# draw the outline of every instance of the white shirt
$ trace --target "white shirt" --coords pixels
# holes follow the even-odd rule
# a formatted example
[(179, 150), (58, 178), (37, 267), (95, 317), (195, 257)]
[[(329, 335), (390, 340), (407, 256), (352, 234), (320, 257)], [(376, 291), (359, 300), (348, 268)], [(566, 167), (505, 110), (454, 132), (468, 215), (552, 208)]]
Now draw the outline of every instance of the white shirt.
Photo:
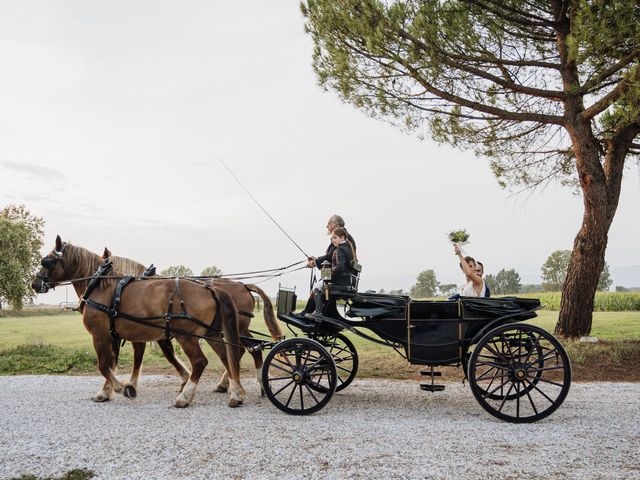
[(463, 296), (480, 297), (484, 297), (486, 293), (486, 289), (485, 284), (483, 279), (482, 283), (482, 287), (479, 294), (475, 290), (472, 281), (467, 282), (460, 290), (460, 295)]

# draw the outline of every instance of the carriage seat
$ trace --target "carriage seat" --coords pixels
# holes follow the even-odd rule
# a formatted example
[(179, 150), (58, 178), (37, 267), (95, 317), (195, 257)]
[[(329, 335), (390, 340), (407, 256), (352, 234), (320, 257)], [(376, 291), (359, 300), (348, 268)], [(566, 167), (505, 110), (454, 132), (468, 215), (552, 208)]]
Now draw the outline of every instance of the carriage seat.
[(353, 294), (357, 293), (359, 281), (359, 274), (351, 274), (351, 285), (336, 285), (329, 283), (328, 286), (330, 295), (340, 298), (344, 296), (349, 296)]

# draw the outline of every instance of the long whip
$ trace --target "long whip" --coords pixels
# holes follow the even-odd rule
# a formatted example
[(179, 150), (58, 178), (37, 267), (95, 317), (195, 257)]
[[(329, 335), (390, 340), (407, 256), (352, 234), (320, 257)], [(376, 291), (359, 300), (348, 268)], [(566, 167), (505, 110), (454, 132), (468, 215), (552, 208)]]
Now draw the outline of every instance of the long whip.
[(267, 216), (282, 232), (286, 236), (305, 256), (305, 258), (309, 258), (309, 256), (278, 223), (260, 203), (256, 199), (246, 187), (242, 183), (220, 157), (220, 161), (224, 167), (229, 173), (249, 196), (254, 202)]

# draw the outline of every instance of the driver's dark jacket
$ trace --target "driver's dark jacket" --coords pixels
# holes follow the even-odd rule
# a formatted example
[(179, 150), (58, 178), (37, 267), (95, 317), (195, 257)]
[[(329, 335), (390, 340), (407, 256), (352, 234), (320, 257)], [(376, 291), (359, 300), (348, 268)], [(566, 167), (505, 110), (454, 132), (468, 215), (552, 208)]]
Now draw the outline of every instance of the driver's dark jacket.
[(351, 248), (348, 242), (344, 242), (334, 249), (332, 256), (332, 282), (334, 285), (345, 286), (351, 286), (351, 279), (353, 255)]
[[(333, 262), (332, 261), (333, 254), (336, 248), (331, 242), (326, 251), (325, 255), (321, 256), (316, 259), (316, 264), (317, 268), (321, 268), (321, 264), (325, 261)], [(354, 251), (358, 250), (357, 249), (355, 241), (351, 235), (347, 231), (347, 239), (353, 246)]]

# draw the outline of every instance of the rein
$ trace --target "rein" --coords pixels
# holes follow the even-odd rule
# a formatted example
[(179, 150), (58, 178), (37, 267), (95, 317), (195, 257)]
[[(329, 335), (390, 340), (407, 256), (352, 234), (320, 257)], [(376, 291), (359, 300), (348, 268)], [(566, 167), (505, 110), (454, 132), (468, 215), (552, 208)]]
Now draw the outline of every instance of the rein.
[[(152, 278), (160, 279), (184, 278), (189, 280), (198, 281), (221, 278), (237, 281), (255, 278), (263, 279), (255, 283), (261, 283), (270, 279), (274, 278), (306, 268), (306, 265), (293, 269), (290, 268), (305, 262), (304, 261), (300, 261), (287, 266), (265, 270), (232, 274), (226, 274), (211, 276), (185, 276), (181, 277), (169, 276), (148, 276), (143, 274), (142, 276), (130, 276), (120, 275), (110, 276), (111, 279), (121, 279), (131, 277), (137, 280), (148, 280)], [(88, 280), (93, 280), (97, 274), (91, 276), (74, 278), (69, 280), (52, 284), (47, 282), (51, 287), (59, 286), (72, 285), (76, 283)], [(253, 273), (260, 275), (249, 275)], [(276, 273), (267, 273), (269, 272), (278, 272)], [(239, 275), (247, 275), (243, 277)]]

